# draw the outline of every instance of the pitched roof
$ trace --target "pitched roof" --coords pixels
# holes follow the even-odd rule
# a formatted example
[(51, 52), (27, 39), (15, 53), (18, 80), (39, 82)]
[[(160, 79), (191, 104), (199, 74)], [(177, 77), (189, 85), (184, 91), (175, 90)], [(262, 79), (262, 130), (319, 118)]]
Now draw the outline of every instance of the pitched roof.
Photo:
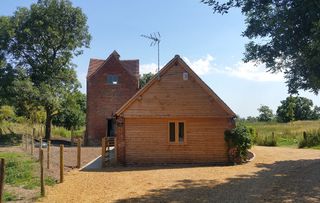
[[(90, 59), (88, 71), (87, 76), (87, 78), (91, 77), (95, 73), (97, 72), (99, 68), (103, 66), (110, 58), (111, 56), (115, 56), (118, 60), (120, 57), (120, 55), (115, 51), (113, 51), (108, 57), (108, 58), (104, 60), (102, 59)], [(119, 60), (122, 67), (128, 71), (129, 73), (130, 74), (138, 79), (139, 77), (139, 60), (135, 59), (137, 60)]]
[(139, 78), (139, 60), (120, 60), (121, 65), (126, 69), (129, 73), (137, 78)]
[[(181, 63), (183, 68), (192, 76), (194, 77), (196, 82), (222, 107), (228, 114), (228, 115), (232, 117), (236, 116), (236, 115), (227, 105), (219, 96), (215, 94), (211, 88), (191, 69), (180, 57), (179, 55), (176, 55), (173, 59), (168, 62), (159, 72), (160, 77), (166, 73), (170, 68), (174, 64), (177, 62)], [(119, 110), (114, 114), (119, 116), (121, 114), (135, 101), (149, 89), (158, 79), (157, 74), (141, 89), (131, 98), (121, 107), (120, 106)]]
[(87, 78), (91, 76), (105, 61), (106, 60), (98, 59), (90, 59), (88, 71), (87, 76)]

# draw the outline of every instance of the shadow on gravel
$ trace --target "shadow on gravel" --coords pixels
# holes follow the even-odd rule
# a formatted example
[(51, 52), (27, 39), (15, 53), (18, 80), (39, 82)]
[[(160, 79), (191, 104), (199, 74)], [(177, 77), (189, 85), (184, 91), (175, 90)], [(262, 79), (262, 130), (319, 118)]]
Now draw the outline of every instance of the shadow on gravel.
[(237, 176), (233, 178), (229, 178), (226, 183), (218, 183), (213, 180), (198, 180), (196, 181), (187, 179), (178, 181), (175, 185), (170, 188), (155, 190), (150, 190), (147, 195), (133, 198), (118, 200), (117, 203), (132, 202), (283, 202), (287, 201), (300, 202), (320, 202), (320, 159), (312, 160), (280, 161), (270, 164), (256, 164), (255, 166), (262, 169), (253, 175), (249, 175)]

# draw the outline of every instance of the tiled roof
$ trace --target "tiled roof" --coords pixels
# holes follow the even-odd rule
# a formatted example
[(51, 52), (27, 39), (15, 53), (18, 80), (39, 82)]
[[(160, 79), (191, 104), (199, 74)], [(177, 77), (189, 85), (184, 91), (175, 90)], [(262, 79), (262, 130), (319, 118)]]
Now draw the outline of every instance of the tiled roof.
[(139, 79), (139, 60), (119, 60), (120, 56), (116, 51), (113, 51), (106, 60), (98, 59), (90, 59), (87, 77), (88, 78), (96, 72), (104, 63), (105, 62), (112, 56), (114, 56), (118, 59), (121, 64), (123, 68), (127, 70), (129, 74), (130, 74), (138, 79)]
[(87, 77), (90, 77), (105, 61), (106, 60), (96, 59), (90, 59), (89, 66), (88, 70)]
[(132, 75), (136, 77), (138, 80), (139, 76), (139, 60), (121, 60), (120, 62), (123, 67), (124, 68)]

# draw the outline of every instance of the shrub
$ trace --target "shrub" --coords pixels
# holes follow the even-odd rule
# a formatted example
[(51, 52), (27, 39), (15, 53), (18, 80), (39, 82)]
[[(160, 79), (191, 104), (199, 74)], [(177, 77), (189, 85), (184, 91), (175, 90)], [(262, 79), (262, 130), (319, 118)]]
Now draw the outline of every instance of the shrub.
[(3, 145), (17, 145), (21, 143), (22, 141), (22, 135), (13, 133), (6, 134), (2, 134), (2, 130), (0, 127), (0, 144), (1, 142), (0, 146)]
[(27, 122), (27, 118), (22, 116), (19, 116), (15, 118), (15, 121), (18, 123), (22, 124)]
[(265, 135), (258, 135), (256, 138), (255, 143), (256, 145), (261, 146), (275, 146), (277, 145), (277, 141), (275, 136), (271, 135), (263, 136)]
[(55, 136), (69, 138), (71, 137), (71, 132), (66, 129), (62, 127), (55, 127), (55, 125), (52, 129), (52, 134)]
[(249, 128), (242, 124), (238, 124), (234, 129), (225, 131), (225, 141), (228, 143), (229, 147), (229, 155), (230, 161), (234, 162), (235, 163), (240, 163), (247, 160), (247, 150), (251, 148), (251, 141), (250, 132)]
[(252, 127), (248, 127), (249, 129), (251, 141), (252, 144), (256, 144), (257, 134), (256, 130), (254, 130), (256, 129)]
[(318, 130), (311, 131), (304, 133), (304, 134), (303, 138), (299, 141), (298, 146), (300, 148), (307, 147), (311, 147), (315, 146), (320, 145), (320, 129)]

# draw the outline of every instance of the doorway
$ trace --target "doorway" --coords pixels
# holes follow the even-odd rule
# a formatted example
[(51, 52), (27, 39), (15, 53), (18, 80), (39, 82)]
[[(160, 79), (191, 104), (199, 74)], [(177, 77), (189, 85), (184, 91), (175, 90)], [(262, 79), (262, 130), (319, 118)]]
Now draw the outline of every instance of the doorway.
[(114, 137), (115, 135), (114, 123), (114, 119), (107, 119), (107, 137)]

